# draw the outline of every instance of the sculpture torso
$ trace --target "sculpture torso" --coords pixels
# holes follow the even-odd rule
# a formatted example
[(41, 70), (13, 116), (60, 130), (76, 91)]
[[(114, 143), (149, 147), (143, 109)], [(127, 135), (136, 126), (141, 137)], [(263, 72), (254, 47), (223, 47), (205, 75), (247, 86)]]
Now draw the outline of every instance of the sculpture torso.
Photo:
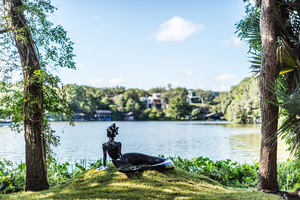
[(113, 141), (109, 141), (103, 144), (103, 151), (107, 151), (109, 155), (112, 159), (119, 159), (117, 158), (121, 159), (122, 158), (121, 149), (121, 144), (122, 143)]

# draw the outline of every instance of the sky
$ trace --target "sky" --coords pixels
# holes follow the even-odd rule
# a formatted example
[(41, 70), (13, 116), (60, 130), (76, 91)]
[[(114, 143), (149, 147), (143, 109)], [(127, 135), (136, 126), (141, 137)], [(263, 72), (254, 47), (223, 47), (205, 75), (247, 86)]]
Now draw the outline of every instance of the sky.
[(231, 86), (236, 85), (245, 77), (251, 76), (248, 49), (247, 43), (239, 41), (235, 33), (236, 29), (235, 24), (245, 16), (245, 3), (241, 0), (125, 0), (52, 0), (52, 4), (59, 9), (48, 18), (56, 24), (62, 25), (73, 42), (75, 42), (74, 49), (77, 70), (62, 68), (55, 74), (59, 75), (64, 84), (87, 85), (97, 87), (108, 87), (123, 86), (127, 88), (136, 88), (148, 90), (155, 87), (166, 87), (170, 83), (172, 88), (183, 87), (190, 89), (200, 89), (216, 91), (229, 91)]

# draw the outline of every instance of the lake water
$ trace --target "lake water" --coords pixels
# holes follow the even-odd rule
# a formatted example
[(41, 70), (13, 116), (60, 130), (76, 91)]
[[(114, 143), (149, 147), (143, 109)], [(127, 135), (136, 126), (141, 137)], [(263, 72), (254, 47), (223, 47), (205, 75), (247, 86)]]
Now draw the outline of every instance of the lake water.
[[(122, 153), (137, 152), (156, 156), (162, 154), (166, 156), (179, 156), (183, 158), (190, 158), (202, 156), (207, 157), (213, 160), (229, 159), (240, 162), (250, 162), (259, 160), (260, 136), (260, 125), (241, 125), (224, 122), (196, 122), (192, 121), (176, 122), (152, 121), (154, 122), (115, 122), (119, 128), (119, 133), (115, 140), (122, 143)], [(61, 162), (68, 161), (72, 163), (81, 159), (87, 159), (96, 160), (102, 157), (102, 144), (108, 140), (106, 133), (106, 128), (114, 122), (79, 122), (75, 123), (75, 127), (71, 127), (64, 122), (54, 122), (51, 127), (56, 130), (61, 139), (61, 145), (54, 148), (57, 159)], [(25, 145), (23, 133), (15, 133), (10, 131), (9, 127), (0, 127), (0, 159), (7, 159), (16, 163), (25, 162)], [(278, 160), (286, 160), (290, 154), (284, 150), (288, 147), (280, 140), (278, 151)]]

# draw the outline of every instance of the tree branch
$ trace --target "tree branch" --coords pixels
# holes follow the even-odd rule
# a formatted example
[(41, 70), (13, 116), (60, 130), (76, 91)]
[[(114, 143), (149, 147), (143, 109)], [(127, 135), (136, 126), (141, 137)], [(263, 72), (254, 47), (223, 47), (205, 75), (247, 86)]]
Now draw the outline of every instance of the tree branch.
[(0, 29), (0, 34), (2, 34), (8, 31), (8, 29), (6, 28), (2, 28), (4, 29)]

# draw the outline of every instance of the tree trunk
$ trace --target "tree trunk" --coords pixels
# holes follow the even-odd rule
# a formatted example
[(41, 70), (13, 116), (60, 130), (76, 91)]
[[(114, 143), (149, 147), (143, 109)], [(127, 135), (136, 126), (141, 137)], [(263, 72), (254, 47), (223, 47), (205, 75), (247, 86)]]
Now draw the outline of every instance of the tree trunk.
[(278, 191), (279, 189), (277, 179), (277, 138), (275, 141), (270, 139), (274, 135), (277, 130), (278, 120), (278, 107), (265, 101), (277, 102), (275, 95), (269, 91), (268, 87), (271, 82), (271, 84), (275, 83), (276, 59), (276, 39), (275, 34), (273, 13), (274, 11), (274, 0), (263, 0), (262, 3), (260, 23), (261, 36), (262, 40), (262, 63), (260, 77), (259, 81), (260, 86), (261, 100), (261, 114), (262, 118), (261, 135), (260, 161), (259, 164), (258, 185), (258, 189), (265, 190)]
[(24, 82), (24, 105), (23, 103), (24, 111), (24, 127), (26, 164), (26, 183), (25, 190), (36, 191), (44, 190), (49, 188), (47, 177), (46, 161), (45, 159), (43, 129), (43, 99), (42, 82), (38, 78), (34, 77), (34, 73), (36, 70), (40, 70), (40, 66), (33, 40), (32, 40), (30, 31), (26, 27), (27, 23), (22, 9), (20, 9), (23, 5), (21, 0), (3, 0), (4, 4), (6, 7), (9, 18), (9, 25), (8, 23), (9, 30), (12, 30), (16, 46), (20, 56), (22, 65)]

